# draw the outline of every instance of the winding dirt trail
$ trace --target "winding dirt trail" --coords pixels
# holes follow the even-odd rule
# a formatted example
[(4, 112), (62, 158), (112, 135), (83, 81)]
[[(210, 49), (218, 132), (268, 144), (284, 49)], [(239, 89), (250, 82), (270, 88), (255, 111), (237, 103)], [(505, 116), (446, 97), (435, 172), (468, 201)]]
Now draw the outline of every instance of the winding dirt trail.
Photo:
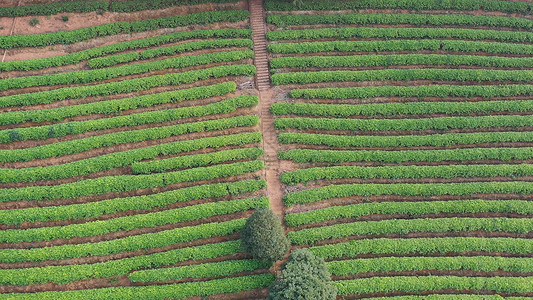
[(270, 200), (270, 207), (274, 212), (283, 217), (284, 207), (282, 201), (282, 192), (280, 178), (280, 162), (277, 157), (279, 147), (277, 137), (274, 126), (274, 118), (268, 109), (275, 101), (272, 88), (271, 89), (268, 65), (266, 34), (266, 26), (262, 0), (249, 0), (250, 17), (251, 27), (253, 32), (254, 52), (255, 56), (254, 63), (257, 68), (256, 81), (256, 85), (259, 92), (260, 101), (259, 108), (259, 114), (261, 122), (261, 129), (263, 137), (263, 147), (265, 151), (265, 156), (264, 158), (266, 166), (264, 175), (267, 182), (267, 195)]

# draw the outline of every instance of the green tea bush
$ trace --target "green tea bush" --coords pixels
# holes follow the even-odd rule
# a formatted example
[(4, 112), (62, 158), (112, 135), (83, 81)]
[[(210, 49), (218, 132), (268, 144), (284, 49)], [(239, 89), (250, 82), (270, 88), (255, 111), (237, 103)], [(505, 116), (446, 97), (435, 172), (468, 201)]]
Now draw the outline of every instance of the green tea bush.
[(228, 10), (226, 11), (214, 11), (195, 13), (152, 19), (148, 19), (130, 22), (121, 22), (111, 23), (73, 30), (49, 33), (22, 35), (0, 36), (0, 49), (7, 49), (25, 47), (40, 47), (58, 44), (71, 44), (99, 37), (122, 34), (147, 31), (162, 28), (172, 28), (196, 24), (210, 24), (232, 20), (233, 22), (246, 20), (249, 16), (249, 12), (244, 10)]

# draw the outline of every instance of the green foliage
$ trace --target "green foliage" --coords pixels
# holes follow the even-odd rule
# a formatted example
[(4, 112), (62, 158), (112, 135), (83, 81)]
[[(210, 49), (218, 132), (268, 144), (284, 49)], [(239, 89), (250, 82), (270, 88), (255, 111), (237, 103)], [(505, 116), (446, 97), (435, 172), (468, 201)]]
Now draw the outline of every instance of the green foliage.
[(467, 257), (462, 256), (456, 257), (386, 257), (363, 259), (345, 260), (328, 262), (327, 266), (333, 275), (340, 276), (352, 275), (369, 272), (396, 272), (409, 271), (432, 270), (443, 271), (458, 270), (468, 270), (486, 272), (504, 271), (511, 272), (529, 273), (533, 271), (533, 258), (527, 258), (501, 257), (483, 256)]
[(378, 1), (372, 0), (350, 0), (346, 1), (326, 0), (308, 0), (301, 2), (295, 3), (291, 1), (267, 0), (265, 3), (265, 9), (274, 11), (307, 10), (347, 10), (370, 9), (396, 9), (419, 10), (453, 10), (451, 11), (472, 10), (499, 11), (509, 13), (513, 13), (530, 14), (533, 10), (533, 3), (517, 1), (475, 0), (446, 0), (442, 1), (426, 0), (406, 0), (402, 1), (394, 0), (382, 0)]
[(451, 28), (402, 28), (390, 27), (380, 28), (358, 27), (339, 27), (337, 28), (322, 28), (295, 30), (289, 30), (271, 31), (267, 33), (267, 38), (272, 41), (287, 40), (313, 40), (329, 38), (346, 39), (354, 38), (361, 39), (375, 38), (388, 39), (408, 38), (409, 39), (444, 39), (448, 38), (468, 40), (491, 40), (500, 42), (529, 43), (533, 42), (533, 33), (529, 32), (519, 32), (496, 30), (473, 29)]
[(423, 39), (421, 40), (395, 40), (377, 41), (373, 40), (369, 41), (328, 41), (310, 42), (278, 43), (269, 44), (268, 47), (269, 52), (286, 54), (299, 53), (339, 52), (369, 52), (406, 51), (413, 52), (426, 50), (431, 51), (466, 52), (470, 53), (483, 52), (493, 54), (516, 54), (529, 55), (533, 54), (533, 45), (527, 44), (516, 44), (492, 42), (467, 41), (463, 40), (449, 40)]
[(240, 96), (201, 106), (194, 106), (171, 109), (144, 112), (108, 118), (102, 118), (94, 120), (66, 122), (57, 124), (4, 130), (0, 130), (0, 143), (8, 143), (13, 141), (12, 132), (18, 132), (17, 140), (43, 140), (54, 137), (58, 137), (114, 128), (124, 128), (147, 124), (170, 122), (182, 119), (229, 113), (245, 107), (252, 107), (258, 104), (258, 97), (249, 95)]
[(527, 70), (487, 70), (465, 69), (386, 69), (382, 70), (342, 71), (293, 72), (272, 74), (271, 78), (272, 84), (277, 85), (302, 84), (326, 82), (365, 81), (408, 81), (419, 80), (442, 81), (456, 81), (460, 82), (471, 81), (481, 82), (486, 81), (497, 81), (528, 82), (533, 81), (533, 71)]
[(336, 300), (337, 288), (331, 282), (331, 275), (323, 259), (316, 256), (311, 252), (305, 249), (301, 249), (293, 251), (284, 265), (280, 278), (276, 279), (270, 288), (269, 295), (269, 299), (276, 300), (290, 300), (309, 299)]
[(149, 10), (162, 9), (173, 6), (194, 5), (206, 3), (234, 3), (239, 1), (237, 0), (152, 0), (148, 1), (144, 0), (130, 0), (126, 1), (113, 1), (109, 7), (109, 11), (122, 12), (128, 12), (144, 10)]
[(91, 69), (100, 68), (113, 66), (117, 64), (163, 56), (167, 56), (180, 53), (203, 49), (211, 49), (235, 47), (241, 47), (252, 48), (253, 42), (249, 39), (220, 39), (218, 40), (205, 40), (189, 42), (171, 46), (149, 49), (139, 52), (128, 52), (120, 54), (96, 58), (89, 60), (87, 64)]
[[(43, 145), (31, 148), (16, 149), (10, 150), (0, 150), (0, 161), (27, 161), (40, 158), (53, 157), (69, 154), (82, 152), (87, 150), (121, 144), (159, 139), (167, 137), (198, 132), (213, 131), (239, 127), (249, 127), (258, 124), (259, 118), (256, 116), (237, 116), (239, 117), (227, 118), (167, 126), (150, 128), (99, 135), (90, 137)], [(52, 167), (44, 170), (41, 176), (56, 176)], [(28, 174), (39, 174), (38, 169), (31, 169), (36, 171), (28, 171)], [(69, 174), (77, 174), (74, 170)], [(89, 172), (85, 170), (80, 173)], [(113, 165), (117, 165), (116, 161)]]
[(437, 233), (448, 233), (476, 231), (491, 232), (530, 233), (533, 229), (533, 220), (526, 218), (455, 218), (437, 218), (415, 219), (396, 219), (377, 221), (365, 221), (332, 225), (328, 226), (318, 227), (289, 232), (288, 236), (292, 244), (297, 245), (313, 244), (324, 240), (341, 238), (358, 235), (370, 235), (377, 236), (387, 234), (395, 234), (404, 235), (410, 233), (428, 232)]
[(435, 255), (451, 253), (480, 252), (504, 252), (523, 255), (533, 253), (533, 240), (525, 238), (506, 238), (462, 237), (444, 237), (442, 238), (407, 238), (401, 239), (385, 238), (352, 240), (347, 242), (327, 245), (310, 247), (310, 251), (326, 260), (345, 258), (350, 258), (365, 254), (382, 255), (396, 255), (400, 256), (409, 255)]
[(255, 74), (256, 70), (255, 66), (251, 65), (240, 65), (234, 65), (220, 66), (199, 70), (195, 70), (179, 73), (171, 73), (131, 79), (126, 80), (95, 85), (82, 86), (61, 88), (48, 91), (29, 93), (0, 97), (0, 107), (19, 106), (41, 104), (46, 104), (68, 99), (78, 99), (93, 96), (105, 96), (124, 93), (136, 92), (162, 86), (175, 85), (181, 85), (211, 78), (218, 78), (228, 76), (251, 76)]
[(93, 243), (74, 244), (70, 244), (40, 248), (24, 249), (0, 249), (0, 262), (22, 262), (26, 261), (37, 262), (49, 260), (57, 260), (70, 258), (85, 257), (100, 255), (106, 255), (139, 250), (145, 250), (162, 247), (174, 244), (190, 242), (196, 240), (212, 237), (229, 235), (240, 231), (245, 223), (245, 219), (238, 219), (219, 223), (206, 223), (195, 226), (182, 227), (153, 233), (149, 233)]
[(224, 150), (216, 152), (186, 156), (180, 156), (172, 158), (157, 160), (146, 162), (137, 162), (132, 164), (131, 168), (134, 174), (140, 174), (159, 173), (167, 171), (187, 168), (191, 168), (240, 160), (256, 159), (264, 154), (264, 150), (260, 148), (244, 148), (238, 149)]
[(362, 87), (338, 88), (300, 89), (292, 89), (289, 95), (293, 98), (298, 98), (313, 99), (317, 98), (334, 99), (344, 99), (359, 98), (364, 99), (376, 97), (414, 97), (420, 99), (431, 97), (443, 98), (454, 97), (470, 98), (475, 97), (487, 98), (494, 97), (528, 96), (533, 95), (533, 85), (457, 85), (422, 85), (418, 86), (384, 86)]
[(502, 293), (531, 293), (533, 290), (533, 277), (489, 277), (425, 276), (416, 277), (404, 276), (398, 276), (394, 277), (377, 277), (340, 281), (334, 282), (338, 289), (339, 295), (377, 293), (402, 291), (409, 292), (450, 290), (464, 291), (462, 290), (490, 291)]
[(172, 265), (181, 262), (208, 259), (228, 255), (232, 255), (238, 253), (241, 245), (239, 241), (229, 241), (198, 246), (181, 248), (157, 253), (142, 255), (90, 264), (82, 264), (51, 266), (10, 269), (4, 269), (0, 270), (0, 283), (11, 285), (24, 285), (40, 283), (53, 282), (61, 284), (91, 278), (106, 278), (128, 274), (131, 270), (161, 267), (167, 265)]
[(279, 141), (284, 144), (289, 144), (291, 143), (309, 145), (326, 145), (332, 147), (401, 147), (430, 146), (441, 147), (453, 145), (462, 145), (486, 143), (509, 142), (529, 142), (533, 141), (533, 132), (523, 131), (525, 132), (486, 132), (464, 133), (453, 133), (426, 135), (386, 136), (344, 136), (338, 135), (316, 134), (297, 133), (283, 132), (279, 134)]
[(269, 265), (261, 261), (248, 259), (246, 260), (232, 260), (219, 262), (185, 266), (181, 267), (168, 268), (137, 271), (129, 274), (128, 277), (132, 282), (151, 282), (158, 281), (177, 280), (187, 278), (196, 278), (217, 277), (230, 275), (241, 272), (248, 271), (252, 271), (269, 267)]
[(520, 194), (524, 195), (533, 193), (533, 183), (516, 181), (514, 182), (483, 182), (461, 183), (439, 183), (417, 184), (358, 184), (332, 185), (291, 193), (283, 197), (284, 203), (288, 206), (296, 204), (310, 203), (333, 198), (340, 198), (356, 196), (392, 195), (413, 196), (461, 195), (488, 194), (492, 193), (507, 194)]
[(308, 129), (331, 130), (348, 130), (353, 132), (362, 131), (399, 131), (403, 130), (410, 131), (436, 130), (467, 129), (496, 128), (515, 128), (526, 127), (533, 123), (533, 116), (507, 115), (496, 115), (492, 116), (460, 117), (452, 117), (397, 119), (341, 119), (319, 118), (279, 118), (275, 120), (274, 125), (277, 130), (296, 129), (303, 130)]
[(115, 115), (131, 109), (143, 108), (168, 103), (178, 103), (184, 101), (193, 100), (225, 95), (235, 91), (237, 86), (235, 82), (225, 82), (217, 84), (210, 85), (159, 93), (148, 94), (142, 96), (100, 101), (83, 104), (64, 106), (56, 108), (33, 110), (26, 110), (6, 112), (0, 114), (0, 124), (3, 125), (31, 122), (39, 123), (47, 121), (60, 121), (69, 118), (94, 114)]
[(314, 210), (306, 212), (286, 214), (285, 221), (288, 226), (294, 227), (331, 220), (340, 219), (351, 219), (355, 220), (361, 217), (375, 214), (378, 215), (391, 215), (422, 216), (428, 214), (465, 214), (488, 213), (501, 213), (518, 214), (524, 216), (533, 214), (533, 205), (530, 201), (518, 200), (449, 200), (445, 201), (385, 202), (360, 203), (360, 204), (333, 206)]
[(533, 175), (533, 164), (497, 164), (493, 165), (481, 164), (473, 165), (450, 165), (428, 166), (376, 166), (378, 167), (349, 166), (315, 167), (286, 172), (281, 175), (281, 182), (290, 185), (295, 185), (301, 183), (306, 184), (312, 181), (323, 180), (329, 180), (353, 178), (364, 179), (396, 179), (411, 178), (415, 179), (430, 178), (445, 179), (478, 177), (482, 178), (501, 177), (509, 177), (511, 178), (529, 176)]
[(67, 15), (63, 15), (61, 18), (63, 22), (67, 22), (69, 19), (69, 17)]
[(295, 25), (310, 25), (323, 24), (346, 25), (354, 24), (361, 25), (372, 25), (381, 24), (392, 25), (405, 24), (414, 25), (422, 27), (427, 26), (437, 26), (452, 25), (468, 27), (479, 27), (483, 26), (490, 27), (504, 27), (516, 29), (533, 29), (533, 21), (523, 18), (513, 17), (479, 16), (460, 14), (416, 14), (412, 13), (406, 14), (359, 13), (355, 14), (310, 14), (292, 15), (274, 14), (267, 17), (266, 21), (279, 27), (285, 27)]
[(272, 105), (270, 109), (271, 113), (278, 115), (305, 115), (335, 117), (366, 116), (403, 116), (433, 114), (458, 115), (485, 114), (504, 112), (533, 112), (533, 101), (527, 100), (505, 100), (501, 101), (457, 102), (418, 102), (397, 103), (393, 102), (383, 103), (357, 104), (322, 104), (308, 103), (286, 102), (278, 102)]
[[(88, 59), (124, 51), (157, 46), (168, 43), (191, 39), (200, 39), (217, 38), (221, 39), (228, 38), (249, 38), (251, 35), (251, 30), (247, 29), (216, 29), (212, 30), (202, 30), (182, 31), (140, 39), (129, 41), (121, 42), (109, 45), (88, 49), (63, 55), (44, 58), (33, 59), (17, 61), (0, 62), (0, 71), (9, 71), (18, 70), (22, 71), (35, 70), (51, 67), (71, 64), (75, 64)], [(131, 54), (122, 54), (125, 55), (133, 55)], [(120, 61), (121, 57), (116, 60)], [(135, 57), (138, 56), (134, 53)]]
[(525, 160), (533, 158), (533, 147), (521, 147), (519, 148), (476, 148), (432, 150), (403, 150), (399, 151), (387, 150), (359, 150), (353, 151), (329, 150), (294, 149), (287, 151), (280, 151), (278, 154), (279, 159), (290, 160), (300, 163), (310, 163), (325, 162), (330, 163), (359, 162), (384, 162), (392, 163), (415, 162), (434, 162), (457, 161), (461, 162), (470, 161), (497, 160), (504, 161)]
[(0, 169), (0, 182), (29, 182), (46, 179), (53, 180), (64, 178), (74, 177), (131, 165), (134, 174), (149, 174), (154, 167), (167, 170), (205, 166), (223, 162), (241, 159), (254, 159), (260, 157), (263, 152), (255, 148), (244, 153), (225, 152), (219, 153), (181, 156), (170, 160), (172, 164), (163, 164), (168, 160), (162, 160), (163, 165), (157, 161), (138, 164), (136, 162), (146, 159), (152, 159), (159, 155), (178, 154), (202, 149), (217, 148), (225, 146), (242, 145), (259, 142), (261, 139), (259, 134), (243, 133), (245, 134), (230, 135), (166, 143), (138, 149), (132, 149), (121, 152), (105, 154), (98, 156), (58, 165), (43, 166), (17, 169), (13, 168), (6, 168)]
[(34, 27), (35, 26), (39, 24), (39, 20), (37, 18), (33, 18), (29, 21), (29, 25)]
[(0, 7), (0, 17), (18, 17), (32, 15), (51, 15), (64, 12), (73, 12), (84, 13), (94, 11), (101, 9), (107, 9), (108, 1), (98, 1), (92, 0), (86, 1), (70, 1), (54, 2), (43, 4), (12, 6)]
[(11, 299), (21, 299), (28, 300), (32, 299), (45, 300), (55, 300), (60, 298), (77, 299), (111, 300), (138, 299), (183, 299), (198, 296), (207, 296), (225, 293), (237, 293), (246, 290), (250, 290), (263, 288), (269, 285), (274, 279), (272, 274), (255, 275), (227, 278), (198, 282), (193, 282), (165, 285), (142, 286), (128, 287), (116, 287), (96, 289), (89, 289), (69, 291), (52, 291), (36, 293), (25, 293), (5, 294)]
[(474, 66), (500, 68), (529, 68), (533, 67), (533, 58), (527, 58), (488, 56), (464, 55), (419, 54), (391, 54), (389, 55), (366, 55), (344, 56), (293, 56), (274, 58), (270, 60), (270, 65), (272, 69), (283, 68), (298, 68), (302, 69), (309, 68), (357, 67), (373, 67), (382, 66), (386, 67), (400, 65), (456, 66)]
[[(387, 299), (394, 300), (454, 300), (505, 300), (503, 299), (512, 300), (528, 300), (528, 297), (505, 297), (498, 295), (485, 295), (463, 294), (428, 294), (430, 295), (418, 296), (414, 295), (406, 296), (395, 296), (387, 297)], [(371, 297), (373, 298), (364, 298), (367, 300), (382, 300), (382, 297), (378, 298)]]
[(289, 242), (286, 236), (285, 236), (280, 217), (270, 210), (268, 209), (258, 209), (253, 215), (248, 218), (242, 230), (241, 235), (242, 245), (244, 251), (251, 254), (255, 258), (270, 263), (282, 259), (289, 249)]
[(190, 169), (167, 173), (160, 173), (148, 175), (124, 175), (101, 177), (57, 185), (51, 186), (32, 186), (20, 188), (11, 188), (3, 189), (3, 193), (0, 196), (0, 202), (25, 200), (28, 201), (40, 201), (64, 198), (73, 198), (115, 192), (122, 192), (148, 188), (161, 187), (182, 182), (191, 182), (238, 175), (258, 171), (264, 167), (264, 161), (255, 160), (255, 161), (242, 162)]
[(149, 62), (115, 67), (98, 70), (87, 70), (44, 75), (12, 78), (0, 80), (0, 90), (5, 90), (22, 88), (36, 86), (49, 86), (58, 85), (81, 84), (112, 79), (119, 77), (133, 75), (137, 75), (160, 70), (177, 69), (194, 66), (206, 65), (214, 63), (239, 61), (245, 59), (253, 58), (253, 51), (250, 50), (246, 51), (234, 51), (210, 53), (205, 54), (184, 56)]
[(102, 235), (125, 230), (124, 231), (142, 228), (151, 228), (159, 226), (202, 219), (214, 216), (218, 216), (260, 208), (268, 207), (269, 203), (268, 198), (264, 197), (258, 198), (251, 198), (228, 201), (223, 201), (187, 206), (175, 209), (170, 209), (158, 212), (140, 214), (78, 224), (24, 229), (25, 230), (11, 229), (0, 231), (0, 242), (5, 243), (31, 242), (52, 240), (57, 239), (70, 239), (76, 237), (84, 237)]
[(227, 11), (214, 11), (186, 14), (188, 15), (179, 15), (154, 19), (148, 19), (130, 22), (122, 22), (110, 23), (68, 31), (62, 31), (50, 33), (23, 35), (0, 36), (0, 48), (5, 49), (24, 47), (39, 47), (60, 44), (71, 44), (99, 37), (122, 34), (147, 31), (162, 28), (172, 28), (196, 24), (209, 24), (227, 21), (231, 20), (235, 22), (246, 20), (249, 16), (249, 12), (244, 10), (229, 10)]
[(115, 198), (94, 202), (57, 206), (36, 207), (19, 209), (5, 210), (0, 210), (0, 222), (3, 224), (18, 224), (26, 222), (44, 222), (49, 221), (72, 220), (91, 218), (97, 218), (103, 215), (107, 215), (121, 212), (159, 208), (175, 203), (186, 202), (194, 200), (202, 200), (253, 193), (266, 187), (266, 182), (263, 180), (241, 180), (243, 181), (198, 185), (154, 194), (121, 198)]

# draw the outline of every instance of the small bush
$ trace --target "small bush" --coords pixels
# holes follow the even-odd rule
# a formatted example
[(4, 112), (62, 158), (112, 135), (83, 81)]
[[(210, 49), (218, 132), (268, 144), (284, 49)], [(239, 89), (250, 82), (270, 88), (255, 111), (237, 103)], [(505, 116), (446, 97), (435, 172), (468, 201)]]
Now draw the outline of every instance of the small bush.
[(69, 19), (70, 18), (66, 15), (62, 16), (61, 18), (63, 22), (67, 22)]
[(269, 262), (273, 262), (277, 260), (282, 259), (289, 249), (289, 242), (286, 236), (285, 236), (280, 217), (270, 210), (268, 209), (258, 209), (253, 215), (249, 217), (242, 231), (242, 244), (243, 250), (251, 254), (254, 258)]
[(331, 282), (331, 275), (323, 259), (314, 255), (313, 253), (306, 249), (293, 251), (285, 264), (281, 275), (273, 284), (270, 289), (269, 299), (274, 300), (290, 300), (309, 299), (336, 300), (337, 288)]
[(37, 26), (35, 25), (39, 24), (39, 20), (37, 18), (33, 18), (29, 21), (29, 25), (32, 26)]

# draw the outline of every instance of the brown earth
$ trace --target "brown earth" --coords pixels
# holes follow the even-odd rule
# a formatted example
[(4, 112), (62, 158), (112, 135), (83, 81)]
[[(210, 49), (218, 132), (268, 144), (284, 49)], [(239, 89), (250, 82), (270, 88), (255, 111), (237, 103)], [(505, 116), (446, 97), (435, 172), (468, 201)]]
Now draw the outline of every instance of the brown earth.
[[(286, 92), (292, 88), (315, 87), (329, 87), (370, 86), (386, 84), (405, 85), (436, 84), (480, 84), (469, 82), (446, 82), (418, 81), (406, 83), (396, 82), (332, 83), (287, 86), (271, 88), (269, 84), (268, 57), (260, 48), (267, 48), (264, 33), (265, 26), (262, 12), (252, 11), (252, 26), (256, 48), (256, 56), (254, 62), (258, 68), (257, 83), (259, 87), (267, 87), (259, 92), (260, 104), (256, 109), (245, 110), (241, 113), (247, 115), (257, 113), (261, 118), (261, 125), (253, 128), (228, 130), (228, 131), (193, 134), (159, 140), (127, 144), (91, 150), (80, 153), (26, 162), (5, 164), (4, 167), (13, 167), (17, 168), (60, 164), (117, 151), (123, 151), (170, 141), (258, 130), (263, 133), (263, 147), (266, 152), (264, 158), (266, 165), (265, 170), (251, 174), (200, 182), (179, 184), (163, 187), (120, 193), (109, 193), (96, 196), (36, 202), (20, 201), (0, 204), (0, 209), (8, 209), (92, 202), (110, 198), (149, 194), (199, 184), (241, 180), (261, 177), (267, 180), (266, 194), (270, 197), (271, 208), (282, 217), (287, 212), (305, 211), (328, 206), (371, 201), (419, 201), (461, 199), (518, 199), (531, 200), (532, 195), (484, 195), (420, 197), (378, 196), (368, 197), (349, 197), (341, 199), (333, 199), (307, 205), (296, 205), (290, 208), (285, 208), (281, 200), (284, 193), (302, 190), (303, 186), (288, 187), (280, 183), (279, 175), (284, 172), (312, 166), (314, 164), (299, 164), (277, 159), (277, 152), (282, 149), (288, 149), (301, 146), (279, 144), (276, 131), (273, 125), (274, 117), (269, 111), (270, 106), (277, 101), (286, 100)], [(213, 10), (222, 7), (211, 5), (200, 5), (192, 7), (167, 9), (155, 11), (126, 14), (106, 13), (99, 15), (95, 13), (83, 14), (69, 14), (69, 22), (64, 23), (59, 19), (63, 14), (37, 17), (41, 22), (40, 27), (18, 26), (27, 23), (31, 18), (16, 18), (13, 33), (36, 33), (75, 29), (110, 22), (136, 20), (140, 18), (150, 18), (206, 10)], [(169, 32), (200, 28), (237, 27), (241, 28), (249, 25), (243, 22), (238, 24), (221, 24), (183, 28), (166, 29), (150, 32), (101, 38), (73, 45), (48, 47), (43, 49), (26, 49), (8, 50), (4, 60), (23, 59), (64, 54), (92, 47)], [(211, 238), (144, 251), (140, 250), (104, 256), (98, 256), (32, 263), (0, 264), (0, 268), (22, 268), (39, 266), (93, 263), (166, 251), (187, 246), (238, 239), (238, 233), (228, 236)], [(32, 243), (19, 243), (14, 246), (24, 248), (99, 241), (199, 224), (204, 222), (219, 221), (248, 216), (251, 211), (227, 215), (212, 217), (206, 219), (112, 233), (98, 236)], [(0, 292), (31, 292), (51, 290), (73, 290), (87, 288), (131, 285), (126, 275), (111, 279), (93, 279), (62, 285), (48, 284), (17, 287), (14, 291), (0, 286)], [(96, 218), (53, 222), (23, 223), (20, 227), (0, 226), (0, 229), (57, 226), (101, 220), (142, 213), (153, 212), (195, 204), (233, 199), (236, 197), (226, 197), (221, 199), (208, 199), (174, 204), (149, 210), (126, 212), (106, 215)], [(316, 244), (327, 244), (357, 239), (383, 237), (400, 237), (405, 238), (455, 236), (511, 237), (532, 238), (530, 234), (471, 231), (458, 233), (411, 233), (404, 235), (397, 234), (373, 236), (365, 235), (322, 241)], [(214, 295), (206, 298), (211, 300), (242, 299), (265, 299), (268, 291), (263, 289), (230, 294)], [(43, 105), (2, 109), (0, 111), (51, 108), (103, 100), (109, 97), (96, 97), (80, 100), (69, 100)], [(129, 173), (128, 167), (65, 180), (37, 182), (33, 184), (59, 184), (79, 179)], [(82, 135), (41, 141), (28, 141), (13, 143), (7, 147), (11, 149), (31, 147), (86, 136)], [(446, 271), (441, 274), (465, 276), (518, 276), (522, 274), (499, 272), (479, 273), (464, 271)], [(525, 217), (517, 214), (486, 214), (431, 214), (422, 217), (441, 217), (460, 216), (483, 217)], [(87, 68), (84, 62), (75, 66), (67, 66), (36, 71), (31, 74), (39, 74), (70, 71)], [(413, 218), (405, 215), (372, 215), (358, 218), (357, 221), (367, 221), (389, 219)], [(178, 263), (175, 266), (245, 258), (242, 254), (201, 261), (189, 261)], [(426, 271), (412, 272), (377, 274), (360, 274), (360, 277), (407, 275), (428, 275), (430, 271)], [(300, 226), (298, 229), (339, 224), (353, 220), (349, 218)], [(170, 104), (124, 112), (119, 115), (125, 115), (137, 112), (151, 111), (172, 107), (183, 107), (180, 105)], [(532, 143), (502, 143), (475, 145), (477, 147), (511, 146), (516, 147), (532, 146)], [(112, 95), (115, 98), (175, 89), (177, 87), (162, 87), (126, 95)], [(358, 100), (358, 103), (372, 103), (390, 101), (406, 101), (406, 99), (377, 98), (377, 99)], [(419, 293), (421, 295), (432, 293), (474, 293), (474, 291), (462, 291), (445, 290)], [(87, 120), (108, 117), (100, 115), (79, 116), (71, 120)], [(404, 294), (410, 293), (395, 293), (349, 296), (345, 299), (353, 299), (359, 297)], [(221, 80), (209, 80), (186, 85), (188, 87), (223, 81)], [(44, 90), (48, 88), (28, 88), (10, 92), (16, 93)], [(13, 18), (0, 18), (0, 26), (13, 24)], [(273, 273), (279, 273), (283, 260), (278, 262), (269, 270)], [(508, 15), (503, 13), (465, 12), (474, 15)], [(0, 129), (19, 127), (34, 126), (39, 124), (28, 123), (21, 125), (0, 127)], [(335, 103), (336, 100), (323, 100), (319, 99), (310, 101), (321, 103)], [(224, 81), (233, 80), (243, 83), (250, 80), (245, 78), (233, 79), (224, 78)], [(236, 7), (243, 10), (249, 6), (242, 0)], [(31, 73), (13, 72), (6, 76), (22, 76)], [(473, 147), (474, 145), (457, 145), (444, 149)], [(508, 253), (490, 253), (487, 255), (516, 256)], [(322, 146), (303, 146), (310, 149), (327, 149)], [(250, 0), (254, 11), (260, 1)], [(201, 100), (190, 104), (205, 104), (211, 100)], [(338, 180), (333, 183), (348, 183), (354, 180)], [(205, 149), (194, 153), (206, 153), (213, 150)], [(356, 53), (335, 53), (335, 55), (353, 55)], [(348, 102), (354, 104), (354, 100), (343, 100), (336, 103)], [(484, 253), (471, 252), (465, 255), (480, 255)], [(465, 99), (446, 99), (446, 101), (462, 101)], [(524, 97), (507, 97), (506, 99), (523, 99)], [(467, 101), (483, 101), (488, 100), (479, 98)], [(388, 11), (368, 10), (365, 12), (386, 12)], [(389, 11), (397, 13), (409, 13), (409, 11)], [(321, 184), (310, 184), (306, 187), (321, 186)], [(444, 101), (436, 98), (424, 101)], [(334, 279), (349, 279), (353, 278), (348, 276)], [(479, 178), (473, 178), (474, 182), (484, 180)], [(525, 254), (520, 257), (531, 257), (531, 254)], [(12, 5), (16, 5), (15, 0), (9, 0)], [(458, 254), (433, 254), (451, 256)], [(178, 155), (157, 157), (162, 158), (173, 157)], [(428, 182), (441, 182), (438, 180), (429, 180)], [(409, 101), (420, 101), (420, 99), (410, 99)], [(31, 0), (21, 0), (22, 4)], [(292, 71), (297, 69), (286, 69), (283, 71)], [(25, 183), (12, 186), (25, 186)], [(2, 244), (0, 247), (13, 247)], [(365, 257), (378, 257), (373, 254)], [(431, 13), (449, 13), (444, 11)], [(400, 148), (389, 147), (388, 150)], [(246, 91), (254, 94), (257, 91)], [(292, 249), (303, 247), (298, 245)], [(346, 132), (335, 131), (342, 134)], [(501, 180), (508, 178), (495, 178)], [(258, 192), (253, 195), (263, 194)], [(428, 147), (434, 149), (440, 147)], [(373, 163), (360, 164), (369, 165)]]
[[(108, 11), (101, 13), (96, 12), (82, 13), (62, 13), (49, 16), (31, 16), (17, 17), (15, 23), (15, 27), (13, 34), (18, 35), (47, 33), (51, 32), (66, 31), (89, 27), (116, 22), (129, 22), (144, 19), (158, 18), (199, 12), (221, 10), (230, 10), (234, 9), (238, 10), (247, 8), (245, 0), (234, 3), (208, 3), (189, 6), (176, 6), (158, 10), (152, 10), (127, 13), (112, 12)], [(0, 26), (5, 28), (0, 31), (0, 35), (9, 35), (9, 31), (13, 18), (9, 17), (0, 17)], [(30, 26), (29, 21), (34, 18), (39, 19), (39, 24), (35, 26)], [(63, 22), (61, 18), (66, 15), (70, 18), (67, 22)], [(21, 0), (20, 5), (25, 5), (27, 1)]]

